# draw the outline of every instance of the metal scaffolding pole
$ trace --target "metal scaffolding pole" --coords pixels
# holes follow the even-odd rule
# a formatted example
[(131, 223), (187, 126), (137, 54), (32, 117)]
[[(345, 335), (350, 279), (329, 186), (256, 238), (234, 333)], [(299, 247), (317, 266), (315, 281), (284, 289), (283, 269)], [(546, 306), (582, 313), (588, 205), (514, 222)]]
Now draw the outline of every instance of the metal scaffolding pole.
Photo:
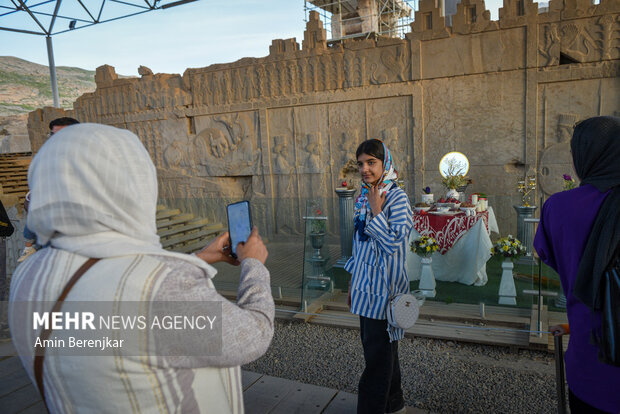
[(53, 104), (55, 108), (60, 108), (59, 95), (57, 81), (56, 70), (53, 51), (52, 40), (51, 36), (46, 36), (46, 41), (48, 57), (50, 75), (50, 79), (53, 98)]

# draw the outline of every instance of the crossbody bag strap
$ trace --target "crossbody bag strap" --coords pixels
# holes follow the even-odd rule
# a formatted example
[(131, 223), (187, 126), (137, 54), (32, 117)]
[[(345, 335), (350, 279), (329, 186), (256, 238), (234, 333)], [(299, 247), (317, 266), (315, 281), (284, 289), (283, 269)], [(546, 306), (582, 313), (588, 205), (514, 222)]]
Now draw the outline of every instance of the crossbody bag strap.
[[(70, 291), (82, 275), (86, 273), (94, 264), (100, 260), (99, 258), (89, 258), (74, 274), (66, 285), (56, 302), (51, 312), (59, 312), (63, 302)], [(47, 350), (44, 346), (39, 352), (41, 353), (34, 356), (34, 372), (37, 385), (43, 401), (48, 412), (49, 412), (45, 397), (43, 377), (45, 350)], [(41, 343), (45, 343), (51, 334), (52, 329), (48, 327), (43, 329), (40, 336)]]

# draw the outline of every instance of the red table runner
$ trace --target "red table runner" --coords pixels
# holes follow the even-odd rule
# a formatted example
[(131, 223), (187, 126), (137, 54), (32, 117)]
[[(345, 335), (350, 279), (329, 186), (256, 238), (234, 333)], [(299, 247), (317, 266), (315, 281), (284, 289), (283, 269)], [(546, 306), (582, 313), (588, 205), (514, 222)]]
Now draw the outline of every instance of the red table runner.
[(413, 218), (413, 227), (420, 235), (429, 236), (435, 239), (439, 246), (439, 250), (442, 255), (446, 253), (460, 238), (480, 220), (482, 219), (488, 233), (488, 211), (478, 213), (474, 216), (467, 216), (463, 213), (452, 215), (420, 214), (414, 213)]

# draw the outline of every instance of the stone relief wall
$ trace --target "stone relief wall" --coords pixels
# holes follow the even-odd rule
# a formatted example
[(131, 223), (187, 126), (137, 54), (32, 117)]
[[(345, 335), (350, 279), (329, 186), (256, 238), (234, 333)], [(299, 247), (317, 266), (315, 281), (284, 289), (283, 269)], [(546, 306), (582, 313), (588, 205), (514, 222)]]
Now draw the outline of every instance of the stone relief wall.
[(437, 167), (443, 153), (456, 150), (465, 153), (471, 161), (470, 175), (475, 181), (468, 191), (482, 191), (491, 195), (502, 233), (515, 232), (516, 179), (527, 173), (537, 173), (540, 185), (534, 200), (561, 190), (561, 174), (573, 172), (567, 145), (575, 122), (593, 115), (620, 115), (620, 0), (603, 0), (596, 6), (585, 0), (551, 0), (548, 13), (539, 14), (533, 0), (504, 0), (499, 21), (492, 21), (483, 0), (462, 0), (449, 28), (432, 0), (422, 0), (410, 33), (403, 39), (349, 40), (329, 46), (318, 15), (311, 13), (301, 46), (293, 39), (274, 39), (268, 56), (184, 71), (184, 75), (154, 74), (146, 67), (139, 68), (140, 78), (119, 78), (111, 66), (97, 68), (97, 91), (78, 98), (71, 112), (47, 107), (29, 114), (29, 132), (34, 152), (44, 143), (49, 120), (64, 115), (130, 129), (142, 139), (158, 169), (161, 198), (172, 204), (224, 223), (226, 202), (250, 198), (256, 222), (271, 239), (284, 240), (302, 234), (307, 199), (322, 199), (330, 219), (328, 229), (333, 236), (337, 233), (337, 201), (334, 195), (341, 166), (352, 157), (359, 142), (376, 137), (384, 140), (391, 149), (410, 198), (415, 201), (421, 188), (429, 184), (437, 195), (443, 192)]

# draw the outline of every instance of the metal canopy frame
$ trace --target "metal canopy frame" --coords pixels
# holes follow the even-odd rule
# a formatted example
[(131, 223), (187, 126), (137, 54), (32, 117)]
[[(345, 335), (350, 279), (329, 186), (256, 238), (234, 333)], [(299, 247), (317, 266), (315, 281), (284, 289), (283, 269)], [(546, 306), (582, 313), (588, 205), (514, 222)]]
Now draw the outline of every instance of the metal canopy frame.
[[(35, 35), (45, 36), (47, 48), (52, 92), (55, 107), (60, 107), (52, 42), (52, 36), (68, 32), (157, 10), (161, 10), (197, 1), (196, 0), (64, 0), (0, 0), (0, 30)], [(62, 21), (68, 25), (61, 28), (58, 23)]]

